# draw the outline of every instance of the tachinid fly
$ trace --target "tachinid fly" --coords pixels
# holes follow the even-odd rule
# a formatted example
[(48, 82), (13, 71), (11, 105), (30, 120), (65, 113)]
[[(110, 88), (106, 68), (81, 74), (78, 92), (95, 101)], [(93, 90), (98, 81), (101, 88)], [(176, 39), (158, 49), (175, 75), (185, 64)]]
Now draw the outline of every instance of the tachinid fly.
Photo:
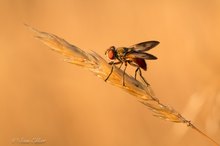
[(123, 86), (125, 86), (124, 77), (127, 66), (127, 64), (137, 67), (136, 71), (135, 72), (135, 80), (136, 78), (137, 72), (139, 71), (140, 76), (147, 85), (149, 85), (142, 75), (141, 70), (142, 69), (146, 71), (147, 69), (147, 65), (145, 61), (146, 60), (154, 60), (158, 58), (155, 56), (145, 52), (153, 48), (159, 44), (159, 42), (157, 41), (145, 41), (147, 42), (142, 42), (134, 45), (130, 47), (120, 47), (116, 48), (113, 46), (112, 46), (108, 49), (107, 49), (105, 53), (110, 60), (109, 64), (112, 65), (111, 71), (105, 80), (106, 82), (112, 73), (114, 65), (121, 64), (119, 68), (120, 69), (124, 62), (125, 64), (125, 66), (123, 74)]

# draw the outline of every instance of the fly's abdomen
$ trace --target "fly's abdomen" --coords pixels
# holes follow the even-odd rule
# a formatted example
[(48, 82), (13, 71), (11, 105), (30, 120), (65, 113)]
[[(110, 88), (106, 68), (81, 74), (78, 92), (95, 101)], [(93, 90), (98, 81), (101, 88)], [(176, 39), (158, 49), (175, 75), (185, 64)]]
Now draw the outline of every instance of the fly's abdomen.
[(147, 68), (147, 66), (145, 60), (140, 58), (135, 58), (133, 59), (132, 59), (138, 66), (144, 70), (148, 69)]

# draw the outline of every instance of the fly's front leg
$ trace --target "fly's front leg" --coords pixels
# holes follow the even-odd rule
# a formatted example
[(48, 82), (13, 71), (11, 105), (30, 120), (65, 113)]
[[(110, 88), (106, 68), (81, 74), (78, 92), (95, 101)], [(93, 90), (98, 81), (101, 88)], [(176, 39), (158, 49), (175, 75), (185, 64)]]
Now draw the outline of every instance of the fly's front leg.
[(105, 80), (105, 83), (107, 81), (113, 72), (114, 66), (116, 64), (122, 63), (120, 64), (122, 65), (124, 63), (120, 62), (109, 62), (110, 65), (112, 65), (111, 70), (109, 74)]
[(105, 80), (105, 82), (108, 80), (113, 71), (114, 65), (114, 64), (113, 62), (110, 73), (109, 74)]

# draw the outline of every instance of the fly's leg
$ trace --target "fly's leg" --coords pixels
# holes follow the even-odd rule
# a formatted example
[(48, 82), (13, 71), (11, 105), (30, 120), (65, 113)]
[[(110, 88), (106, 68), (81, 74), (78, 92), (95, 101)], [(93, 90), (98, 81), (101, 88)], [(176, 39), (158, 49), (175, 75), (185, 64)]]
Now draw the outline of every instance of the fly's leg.
[(113, 71), (114, 65), (114, 64), (113, 62), (110, 73), (109, 74), (105, 80), (105, 82), (108, 80)]
[(105, 80), (105, 83), (107, 81), (113, 72), (114, 65), (117, 64), (121, 63), (120, 68), (122, 66), (123, 62), (109, 62), (110, 65), (112, 65), (111, 70), (109, 74)]
[(124, 78), (126, 69), (127, 67), (127, 62), (125, 62), (125, 66), (123, 74), (123, 86), (125, 86)]
[(137, 71), (141, 68), (138, 67), (135, 71), (135, 81), (136, 79)]
[(148, 87), (150, 85), (145, 79), (142, 75), (141, 69), (138, 67), (135, 72), (135, 80), (136, 78), (136, 74), (139, 69), (139, 74), (140, 76)]
[(119, 67), (119, 69), (122, 67), (123, 63), (122, 61), (121, 64)]

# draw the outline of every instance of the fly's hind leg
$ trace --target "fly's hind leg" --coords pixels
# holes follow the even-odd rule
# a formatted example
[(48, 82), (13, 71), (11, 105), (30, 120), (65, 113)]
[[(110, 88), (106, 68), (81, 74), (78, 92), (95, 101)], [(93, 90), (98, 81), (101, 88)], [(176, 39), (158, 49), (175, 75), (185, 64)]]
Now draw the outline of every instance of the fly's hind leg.
[(135, 81), (136, 79), (137, 71), (141, 68), (138, 67), (135, 71)]
[(138, 70), (139, 70), (139, 74), (140, 76), (148, 87), (150, 85), (145, 79), (142, 75), (141, 69), (138, 67), (135, 72), (135, 78), (136, 80), (136, 75)]

